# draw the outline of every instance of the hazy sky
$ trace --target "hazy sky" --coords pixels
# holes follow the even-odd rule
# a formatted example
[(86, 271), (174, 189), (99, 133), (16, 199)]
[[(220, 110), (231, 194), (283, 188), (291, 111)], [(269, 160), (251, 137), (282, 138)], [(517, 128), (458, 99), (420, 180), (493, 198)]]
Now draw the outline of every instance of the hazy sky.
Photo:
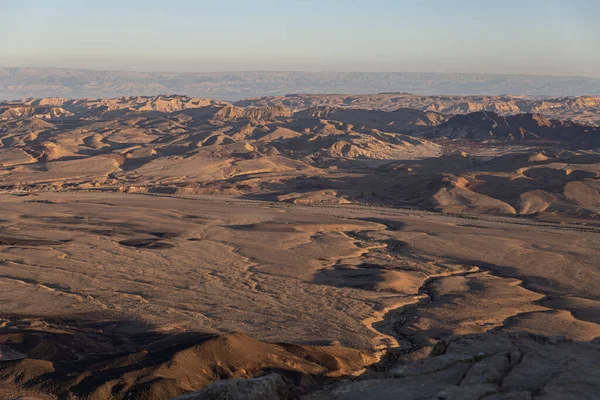
[(600, 0), (477, 0), (354, 0), (167, 0), (53, 0), (0, 0), (0, 66), (70, 67), (99, 69), (197, 71), (244, 70), (483, 72), (600, 76)]

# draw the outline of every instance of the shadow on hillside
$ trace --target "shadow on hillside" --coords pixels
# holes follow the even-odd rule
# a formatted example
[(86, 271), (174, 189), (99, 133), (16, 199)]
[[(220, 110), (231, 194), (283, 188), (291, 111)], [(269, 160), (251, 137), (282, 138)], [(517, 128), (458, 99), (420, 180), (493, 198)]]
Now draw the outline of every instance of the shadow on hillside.
[(359, 350), (326, 350), (332, 347), (310, 347), (299, 344), (278, 344), (259, 341), (238, 333), (220, 334), (201, 332), (166, 333), (155, 331), (157, 327), (135, 319), (114, 319), (102, 314), (88, 313), (70, 316), (41, 318), (29, 315), (13, 315), (0, 317), (0, 382), (19, 391), (49, 394), (62, 398), (108, 398), (115, 399), (146, 398), (165, 400), (202, 388), (217, 380), (258, 377), (273, 372), (281, 374), (295, 387), (319, 384), (330, 379), (325, 377), (325, 373), (343, 371), (347, 368), (359, 369), (364, 361)]

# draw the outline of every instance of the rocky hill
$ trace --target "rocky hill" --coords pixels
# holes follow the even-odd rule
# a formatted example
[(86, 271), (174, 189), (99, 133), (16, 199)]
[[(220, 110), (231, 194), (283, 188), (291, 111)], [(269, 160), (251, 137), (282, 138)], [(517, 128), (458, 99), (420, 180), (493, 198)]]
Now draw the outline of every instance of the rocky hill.
[(467, 114), (477, 112), (490, 112), (502, 115), (521, 114), (525, 113), (542, 114), (549, 118), (575, 120), (579, 122), (590, 124), (600, 124), (600, 97), (596, 96), (567, 97), (529, 96), (504, 95), (498, 96), (431, 95), (427, 96), (404, 93), (386, 93), (388, 94), (338, 95), (304, 94), (255, 98), (239, 101), (235, 104), (242, 106), (267, 106), (282, 105), (297, 110), (320, 106), (392, 111), (401, 108), (407, 108), (423, 111), (432, 111), (447, 115)]
[(600, 128), (592, 127), (568, 121), (551, 120), (540, 114), (522, 114), (502, 116), (495, 113), (481, 112), (476, 112), (471, 114), (454, 116), (446, 122), (438, 126), (429, 136), (443, 136), (449, 138), (460, 138), (477, 141), (551, 141), (565, 143), (574, 143), (583, 148), (600, 147)]
[(0, 121), (0, 185), (4, 191), (93, 189), (99, 190), (188, 194), (224, 194), (304, 204), (327, 203), (339, 204), (360, 203), (413, 207), (449, 212), (493, 213), (513, 215), (564, 214), (583, 216), (599, 214), (600, 128), (574, 122), (550, 119), (540, 114), (503, 115), (481, 111), (463, 115), (448, 116), (437, 112), (399, 108), (391, 111), (323, 106), (313, 106), (299, 110), (282, 105), (242, 106), (226, 102), (181, 96), (137, 96), (111, 99), (35, 99), (0, 104), (3, 117)]

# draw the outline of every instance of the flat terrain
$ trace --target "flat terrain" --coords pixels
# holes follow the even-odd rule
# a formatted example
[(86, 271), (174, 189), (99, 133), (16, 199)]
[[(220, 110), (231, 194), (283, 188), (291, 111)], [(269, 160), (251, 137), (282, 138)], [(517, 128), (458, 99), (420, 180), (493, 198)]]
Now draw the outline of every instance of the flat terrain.
[(222, 198), (180, 198), (88, 192), (0, 196), (2, 214), (0, 298), (7, 321), (29, 319), (67, 323), (95, 323), (100, 329), (127, 334), (146, 332), (174, 334), (186, 331), (209, 333), (241, 332), (259, 340), (305, 344), (336, 344), (371, 351), (384, 347), (406, 349), (429, 348), (446, 335), (484, 332), (489, 330), (522, 331), (586, 341), (600, 336), (600, 272), (596, 266), (600, 255), (600, 238), (595, 228), (581, 229), (570, 225), (525, 223), (511, 219), (466, 219), (423, 212), (353, 206), (306, 207)]
[[(561, 225), (513, 224), (510, 218), (502, 220), (472, 220), (411, 211), (362, 207), (293, 207), (223, 198), (181, 198), (99, 193), (68, 193), (1, 197), (3, 212), (2, 253), (5, 313), (59, 317), (92, 314), (137, 318), (166, 330), (189, 329), (214, 332), (240, 331), (266, 341), (306, 341), (333, 340), (356, 347), (369, 348), (382, 333), (365, 322), (385, 306), (392, 309), (428, 296), (438, 300), (447, 295), (462, 306), (455, 310), (426, 306), (428, 312), (449, 316), (456, 312), (453, 330), (479, 331), (506, 324), (518, 313), (535, 330), (535, 322), (544, 320), (544, 315), (552, 314), (556, 323), (567, 324), (564, 335), (584, 339), (599, 336), (599, 316), (592, 311), (600, 302), (597, 262), (600, 252), (598, 229), (583, 230)], [(483, 313), (460, 317), (470, 302)], [(490, 308), (476, 304), (488, 300)], [(545, 330), (553, 327), (544, 322)]]

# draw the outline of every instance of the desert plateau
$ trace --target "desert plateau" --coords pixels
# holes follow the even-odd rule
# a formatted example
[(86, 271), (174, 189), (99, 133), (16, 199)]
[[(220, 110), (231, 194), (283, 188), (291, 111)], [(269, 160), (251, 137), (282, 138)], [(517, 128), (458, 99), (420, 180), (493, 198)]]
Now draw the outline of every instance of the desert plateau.
[(2, 1), (0, 15), (0, 400), (600, 400), (600, 23), (600, 1), (583, 0), (427, 1), (377, 0), (175, 0)]
[(138, 96), (93, 99), (35, 98), (0, 103), (0, 399), (302, 399), (306, 400), (395, 399), (593, 399), (600, 393), (600, 100), (598, 96), (562, 97), (445, 95), (436, 96), (391, 93), (372, 95), (286, 95), (227, 101), (176, 95)]

